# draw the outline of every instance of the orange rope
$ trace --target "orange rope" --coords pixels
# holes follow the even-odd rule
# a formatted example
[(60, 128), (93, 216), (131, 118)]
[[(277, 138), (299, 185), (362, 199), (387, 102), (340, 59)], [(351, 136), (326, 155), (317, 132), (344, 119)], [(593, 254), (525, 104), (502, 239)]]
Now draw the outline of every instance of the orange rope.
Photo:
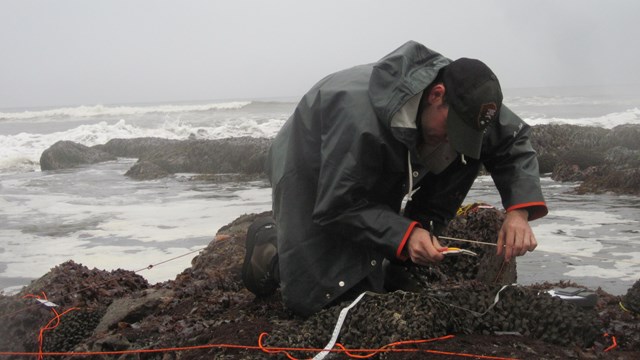
[(609, 333), (604, 333), (603, 337), (611, 337), (612, 341), (612, 345), (611, 345), (602, 351), (607, 352), (617, 347), (618, 344), (617, 343), (616, 337), (612, 335), (607, 334)]
[[(32, 352), (0, 352), (0, 356), (38, 356), (38, 360), (45, 356), (80, 356), (103, 355), (119, 355), (168, 352), (209, 349), (214, 348), (221, 348), (245, 350), (260, 350), (269, 354), (278, 354), (282, 353), (287, 356), (290, 360), (299, 360), (288, 353), (289, 351), (308, 352), (318, 352), (325, 351), (324, 349), (316, 348), (276, 347), (265, 347), (262, 342), (267, 333), (263, 333), (258, 337), (258, 346), (253, 346), (230, 344), (208, 344), (195, 346), (152, 349), (144, 349), (113, 351), (87, 352), (44, 352), (40, 351), (36, 353)], [(331, 352), (343, 353), (352, 358), (361, 359), (371, 357), (382, 352), (424, 352), (436, 354), (478, 358), (480, 359), (503, 360), (518, 360), (513, 358), (498, 357), (470, 354), (439, 351), (415, 348), (395, 348), (396, 346), (414, 344), (418, 344), (454, 338), (454, 335), (448, 335), (443, 337), (421, 340), (412, 340), (396, 342), (386, 345), (378, 349), (353, 349), (349, 350), (340, 344), (336, 345), (340, 348), (327, 350)], [(356, 355), (357, 352), (371, 354), (365, 355)]]
[[(481, 355), (412, 348), (395, 348), (401, 345), (420, 344), (453, 338), (454, 334), (437, 338), (420, 340), (410, 340), (391, 343), (377, 349), (348, 349), (338, 342), (336, 346), (340, 349), (332, 349), (328, 350), (316, 348), (274, 347), (266, 347), (261, 343), (266, 333), (261, 333), (258, 339), (258, 346), (251, 346), (231, 344), (209, 344), (197, 346), (164, 348), (156, 349), (145, 349), (114, 351), (88, 352), (43, 352), (44, 333), (59, 326), (61, 317), (78, 308), (71, 308), (61, 313), (50, 307), (55, 316), (44, 326), (40, 329), (38, 338), (39, 342), (39, 349), (37, 353), (31, 352), (0, 352), (0, 356), (37, 356), (39, 360), (43, 359), (43, 356), (77, 356), (100, 355), (117, 355), (166, 352), (219, 348), (223, 348), (247, 350), (260, 350), (269, 354), (283, 353), (291, 360), (299, 360), (288, 353), (288, 351), (313, 352), (329, 351), (343, 353), (352, 358), (359, 359), (364, 359), (372, 357), (379, 353), (386, 352), (423, 352), (435, 354), (497, 360), (517, 360), (513, 358), (498, 357)], [(198, 249), (182, 255), (153, 264), (135, 271), (134, 273), (152, 269), (155, 265), (160, 265), (202, 250)], [(118, 279), (110, 279), (98, 284), (83, 288), (72, 293), (73, 294), (102, 285)], [(6, 314), (0, 315), (0, 319), (27, 310), (35, 305), (31, 305), (22, 309)], [(615, 336), (611, 336), (613, 343), (603, 351), (607, 352), (617, 347), (617, 342)], [(29, 294), (23, 297), (48, 300), (43, 291), (41, 296)], [(366, 355), (357, 355), (356, 352), (370, 353)], [(604, 337), (609, 337), (610, 335), (605, 333)]]
[[(413, 344), (419, 344), (436, 341), (450, 339), (456, 337), (453, 335), (448, 335), (436, 338), (420, 340), (410, 340), (391, 343), (377, 349), (347, 349), (341, 344), (337, 343), (336, 346), (340, 349), (332, 349), (328, 350), (322, 349), (300, 348), (279, 348), (273, 347), (267, 348), (262, 345), (262, 340), (268, 333), (261, 333), (258, 340), (259, 347), (264, 352), (271, 354), (283, 353), (289, 360), (299, 360), (291, 355), (288, 351), (294, 351), (317, 352), (324, 351), (344, 353), (351, 358), (362, 359), (370, 358), (381, 352), (422, 352), (443, 355), (495, 360), (518, 360), (515, 358), (511, 358), (462, 353), (450, 352), (434, 350), (414, 348), (395, 348), (395, 346)], [(355, 355), (356, 352), (371, 353), (367, 355)]]
[[(49, 309), (54, 313), (54, 317), (43, 327), (39, 329), (38, 342), (39, 343), (37, 357), (39, 360), (43, 359), (43, 355), (44, 333), (47, 331), (52, 330), (58, 327), (60, 323), (60, 318), (64, 315), (74, 310), (77, 310), (77, 308), (70, 308), (60, 314), (54, 307), (50, 306), (49, 305)], [(24, 298), (33, 298), (48, 301), (48, 299), (45, 292), (42, 292), (42, 296), (35, 295), (29, 294), (25, 295)]]
[[(374, 351), (367, 355), (357, 355), (352, 353), (360, 351), (357, 349), (353, 349), (350, 351), (340, 343), (337, 343), (336, 346), (340, 348), (346, 355), (352, 358), (360, 359), (364, 359), (372, 357), (381, 352), (385, 351), (386, 349), (393, 348), (397, 346), (406, 345), (420, 344), (430, 342), (450, 339), (454, 337), (454, 335), (448, 335), (436, 338), (420, 340), (413, 340), (401, 341), (388, 344), (375, 351)], [(405, 349), (413, 351), (416, 349)], [(395, 350), (400, 350), (399, 348)]]
[[(55, 309), (51, 308), (51, 309), (55, 315), (44, 327), (40, 329), (38, 340), (39, 344), (38, 359), (43, 359), (43, 354), (44, 332), (47, 331), (52, 330), (58, 327), (60, 323), (60, 317), (72, 311), (77, 310), (77, 308), (71, 308), (59, 314)], [(55, 320), (55, 325), (50, 325), (54, 322)]]

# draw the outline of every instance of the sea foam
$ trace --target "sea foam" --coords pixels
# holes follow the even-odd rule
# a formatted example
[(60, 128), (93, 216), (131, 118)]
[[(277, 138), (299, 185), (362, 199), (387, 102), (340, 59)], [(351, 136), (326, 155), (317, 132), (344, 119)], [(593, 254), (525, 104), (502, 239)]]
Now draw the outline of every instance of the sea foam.
[(640, 109), (636, 108), (632, 108), (625, 111), (607, 114), (603, 116), (597, 117), (576, 118), (575, 119), (551, 117), (547, 118), (533, 118), (525, 119), (526, 122), (531, 125), (554, 124), (568, 124), (582, 126), (595, 126), (610, 129), (616, 126), (626, 124), (640, 124)]
[(153, 128), (135, 126), (122, 119), (112, 123), (105, 121), (77, 126), (68, 130), (45, 134), (37, 134), (24, 132), (14, 135), (0, 135), (0, 171), (11, 172), (38, 171), (40, 157), (43, 151), (59, 140), (72, 141), (87, 146), (92, 146), (105, 143), (114, 138), (127, 139), (145, 137), (155, 137), (169, 139), (185, 139), (189, 138), (202, 139), (215, 139), (246, 136), (255, 137), (273, 137), (283, 124), (285, 120), (276, 118), (259, 120), (253, 119), (246, 119), (222, 120), (208, 126), (194, 126), (183, 121), (178, 118), (172, 118), (163, 122), (160, 126)]
[(43, 121), (50, 121), (54, 118), (65, 117), (82, 118), (98, 116), (116, 116), (137, 115), (151, 113), (175, 113), (231, 109), (238, 109), (250, 104), (252, 102), (244, 101), (233, 101), (235, 102), (216, 103), (185, 105), (172, 105), (168, 104), (162, 105), (136, 106), (110, 106), (102, 105), (84, 106), (68, 107), (40, 110), (29, 110), (14, 112), (0, 112), (0, 120), (14, 120), (37, 119)]

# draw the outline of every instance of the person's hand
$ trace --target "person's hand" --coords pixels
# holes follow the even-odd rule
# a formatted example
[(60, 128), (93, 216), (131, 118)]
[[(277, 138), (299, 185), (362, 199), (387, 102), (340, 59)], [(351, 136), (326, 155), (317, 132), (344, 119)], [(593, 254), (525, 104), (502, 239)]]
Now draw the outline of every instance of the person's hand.
[(422, 265), (427, 265), (430, 263), (441, 261), (444, 256), (442, 252), (445, 248), (441, 246), (437, 238), (423, 228), (416, 227), (413, 230), (409, 238), (407, 246), (407, 251), (410, 258), (415, 264)]
[(504, 257), (507, 262), (516, 256), (522, 256), (528, 251), (532, 251), (537, 247), (537, 242), (528, 221), (528, 212), (522, 209), (506, 212), (506, 216), (498, 236), (497, 249), (497, 256), (502, 255), (504, 250)]

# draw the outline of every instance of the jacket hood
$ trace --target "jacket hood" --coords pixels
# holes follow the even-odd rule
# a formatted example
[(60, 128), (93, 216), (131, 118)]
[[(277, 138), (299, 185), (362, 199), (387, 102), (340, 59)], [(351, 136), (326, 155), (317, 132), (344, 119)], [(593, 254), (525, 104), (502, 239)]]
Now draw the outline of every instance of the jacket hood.
[[(401, 108), (411, 100), (414, 105), (420, 99), (415, 99), (416, 95), (420, 94), (436, 77), (440, 69), (452, 61), (447, 58), (415, 41), (409, 41), (383, 58), (374, 65), (372, 72), (368, 91), (371, 103), (377, 116), (389, 127), (400, 128), (416, 129), (415, 118), (394, 120), (394, 116), (398, 113)], [(405, 131), (399, 129), (393, 133), (403, 142), (407, 142)]]

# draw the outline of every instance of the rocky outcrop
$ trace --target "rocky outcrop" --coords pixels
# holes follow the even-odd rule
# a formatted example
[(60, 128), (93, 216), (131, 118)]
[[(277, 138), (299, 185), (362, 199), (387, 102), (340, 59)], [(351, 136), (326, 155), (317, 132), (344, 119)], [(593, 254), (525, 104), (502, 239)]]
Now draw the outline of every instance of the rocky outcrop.
[[(173, 280), (150, 286), (135, 272), (120, 270), (109, 272), (93, 269), (71, 262), (63, 263), (15, 296), (0, 296), (0, 351), (18, 351), (37, 352), (39, 331), (54, 315), (50, 309), (25, 296), (46, 294), (61, 314), (60, 323), (43, 333), (43, 350), (57, 352), (135, 351), (141, 349), (162, 349), (213, 344), (233, 344), (255, 346), (262, 332), (268, 333), (263, 342), (266, 346), (322, 348), (329, 339), (339, 312), (347, 303), (336, 305), (306, 319), (295, 316), (283, 307), (279, 292), (268, 298), (257, 299), (242, 286), (241, 271), (247, 227), (259, 214), (244, 215), (221, 229), (212, 242), (192, 260), (192, 265)], [(640, 334), (632, 313), (622, 311), (617, 298), (600, 291), (597, 309), (579, 309), (572, 304), (552, 297), (542, 290), (553, 285), (515, 286), (504, 287), (494, 283), (494, 276), (481, 281), (477, 265), (492, 266), (481, 258), (489, 259), (492, 255), (480, 253), (480, 258), (455, 256), (449, 260), (473, 266), (466, 270), (464, 266), (428, 267), (422, 277), (436, 270), (445, 275), (433, 278), (418, 293), (398, 292), (366, 296), (347, 316), (338, 341), (351, 348), (377, 348), (397, 340), (426, 339), (449, 334), (457, 335), (457, 339), (430, 343), (428, 349), (521, 358), (596, 358), (635, 359), (640, 353)], [(493, 209), (477, 209), (460, 217), (447, 228), (447, 234), (469, 238), (480, 233), (493, 237), (503, 217)], [(179, 358), (184, 360), (208, 358), (229, 359), (273, 358), (257, 349), (225, 348), (202, 346), (199, 350), (146, 354), (144, 358)], [(610, 358), (601, 350), (611, 342), (598, 336), (603, 332), (616, 336), (619, 344)], [(624, 299), (626, 305), (635, 310), (638, 283)], [(402, 354), (387, 353), (384, 358), (411, 359)], [(451, 272), (463, 270), (465, 280)], [(514, 279), (503, 278), (499, 283), (509, 282)], [(497, 333), (520, 334), (508, 337)], [(76, 359), (73, 355), (60, 359)], [(121, 355), (125, 358), (138, 355)]]
[(101, 150), (119, 157), (134, 158), (141, 158), (145, 153), (161, 151), (164, 147), (175, 145), (183, 140), (177, 140), (148, 137), (143, 137), (145, 138), (121, 139), (115, 139), (109, 140), (106, 144), (93, 146), (93, 148)]
[(41, 170), (54, 170), (70, 168), (88, 164), (92, 164), (107, 161), (116, 160), (116, 156), (98, 149), (94, 149), (80, 144), (69, 141), (58, 141), (42, 153), (40, 160)]
[(640, 195), (640, 169), (636, 168), (634, 169), (624, 168), (622, 169), (615, 165), (609, 165), (599, 167), (579, 185), (576, 190), (577, 194), (600, 193), (610, 192), (618, 194)]
[(532, 134), (532, 145), (537, 152), (541, 173), (551, 173), (551, 177), (557, 181), (578, 181), (583, 182), (575, 189), (579, 193), (590, 193), (609, 192), (640, 195), (640, 180), (639, 176), (640, 154), (640, 125), (627, 124), (618, 126), (610, 130), (596, 127), (587, 127), (571, 125), (542, 125), (533, 127)]
[[(143, 180), (155, 179), (178, 173), (188, 173), (199, 174), (212, 181), (248, 181), (264, 178), (264, 164), (271, 139), (242, 137), (216, 140), (172, 140), (156, 138), (114, 139), (104, 144), (90, 148), (70, 142), (58, 142), (42, 154), (41, 165), (43, 170), (64, 168), (114, 159), (118, 157), (133, 157), (139, 160), (125, 175), (134, 179)], [(540, 125), (532, 127), (531, 142), (537, 153), (541, 174), (550, 174), (553, 179), (559, 181), (578, 181), (583, 182), (576, 190), (581, 193), (610, 191), (627, 194), (640, 194), (640, 181), (637, 176), (640, 165), (640, 125), (621, 125), (609, 130), (594, 126), (557, 125)]]
[[(246, 137), (215, 140), (190, 140), (173, 143), (151, 149), (141, 154), (137, 165), (139, 169), (134, 172), (130, 171), (127, 175), (136, 178), (136, 174), (145, 172), (149, 166), (155, 166), (171, 174), (178, 173), (221, 174), (234, 173), (260, 175), (264, 175), (264, 166), (270, 140)], [(146, 173), (156, 171), (152, 170)]]
[(640, 280), (632, 286), (622, 298), (621, 305), (625, 311), (640, 315)]
[(576, 165), (580, 168), (585, 168), (594, 165), (600, 165), (603, 161), (602, 149), (607, 147), (605, 139), (610, 130), (596, 127), (587, 127), (571, 125), (561, 125), (552, 124), (548, 125), (541, 125), (532, 127), (531, 143), (538, 154), (539, 165), (541, 173), (553, 173), (559, 164), (565, 164)]
[(103, 145), (89, 147), (69, 141), (58, 142), (42, 153), (41, 160), (41, 170), (48, 170), (70, 168), (82, 165), (117, 159), (117, 157), (127, 157), (138, 158), (138, 162), (124, 175), (139, 180), (148, 180), (160, 178), (177, 173), (185, 173), (204, 174), (207, 179), (215, 181), (235, 180), (240, 181), (249, 181), (264, 178), (264, 165), (271, 140), (263, 138), (240, 137), (215, 140), (172, 140), (156, 138), (114, 139)]
[(634, 124), (624, 124), (626, 125), (615, 126), (607, 135), (607, 141), (610, 145), (614, 146), (618, 145), (622, 147), (634, 150), (640, 150), (640, 125)]
[(151, 180), (160, 178), (165, 177), (171, 175), (171, 173), (160, 166), (152, 162), (143, 160), (138, 160), (125, 174), (125, 176), (138, 180)]
[(171, 301), (174, 297), (173, 291), (169, 289), (147, 289), (142, 292), (142, 296), (138, 297), (126, 297), (115, 299), (106, 310), (100, 321), (94, 330), (95, 334), (103, 334), (118, 327), (118, 324), (124, 323), (134, 323), (152, 314), (164, 302)]

